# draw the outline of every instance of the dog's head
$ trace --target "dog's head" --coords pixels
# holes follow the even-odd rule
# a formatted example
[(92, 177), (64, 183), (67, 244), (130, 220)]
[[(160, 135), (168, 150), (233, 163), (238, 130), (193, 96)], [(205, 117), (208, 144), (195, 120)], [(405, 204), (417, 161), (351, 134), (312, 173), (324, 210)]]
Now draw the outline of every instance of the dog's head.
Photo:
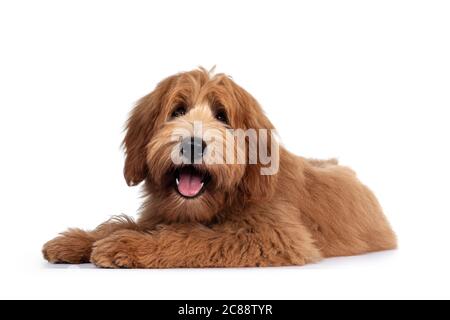
[(274, 150), (273, 127), (254, 98), (224, 74), (212, 75), (204, 69), (200, 69), (172, 76), (159, 83), (155, 90), (141, 99), (133, 110), (127, 124), (127, 131), (124, 141), (126, 156), (124, 174), (128, 185), (136, 185), (143, 181), (151, 198), (151, 206), (154, 213), (169, 221), (188, 221), (209, 222), (215, 217), (239, 205), (246, 205), (249, 201), (260, 200), (271, 196), (274, 191), (275, 172), (263, 173), (262, 155), (272, 157), (271, 161), (278, 161), (278, 150)]

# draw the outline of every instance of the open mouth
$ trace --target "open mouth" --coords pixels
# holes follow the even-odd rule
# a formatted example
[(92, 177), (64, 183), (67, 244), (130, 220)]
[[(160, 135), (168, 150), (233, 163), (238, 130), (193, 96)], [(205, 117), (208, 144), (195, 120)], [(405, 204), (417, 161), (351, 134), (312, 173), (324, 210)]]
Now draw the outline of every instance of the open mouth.
[(206, 186), (210, 179), (210, 177), (208, 173), (198, 169), (193, 166), (186, 166), (177, 170), (175, 174), (175, 181), (177, 190), (180, 195), (186, 198), (194, 198), (200, 195), (204, 190)]

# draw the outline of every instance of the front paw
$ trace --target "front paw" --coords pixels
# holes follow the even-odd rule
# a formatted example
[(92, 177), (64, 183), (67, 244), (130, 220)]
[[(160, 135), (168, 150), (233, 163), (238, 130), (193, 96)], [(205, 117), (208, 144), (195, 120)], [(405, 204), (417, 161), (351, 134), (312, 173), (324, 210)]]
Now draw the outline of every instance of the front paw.
[(132, 231), (120, 231), (106, 238), (96, 242), (95, 241), (90, 259), (90, 261), (98, 267), (107, 268), (140, 268), (142, 267), (138, 260), (138, 247), (141, 235), (139, 233)]
[(91, 253), (92, 245), (94, 241), (93, 237), (89, 235), (89, 233), (85, 231), (77, 229), (72, 229), (63, 233), (58, 237), (46, 243), (43, 247), (42, 252), (45, 259), (52, 263), (66, 263), (73, 264), (88, 263)]

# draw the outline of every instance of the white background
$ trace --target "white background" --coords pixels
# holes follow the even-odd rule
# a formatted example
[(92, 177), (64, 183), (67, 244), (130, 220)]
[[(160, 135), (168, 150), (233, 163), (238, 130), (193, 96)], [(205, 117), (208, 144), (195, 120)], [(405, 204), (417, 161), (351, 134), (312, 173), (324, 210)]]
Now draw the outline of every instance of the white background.
[[(19, 1), (0, 1), (0, 250), (0, 298), (274, 298), (449, 298), (450, 236), (449, 171), (450, 45), (450, 3), (445, 1), (270, 1)], [(120, 146), (123, 124), (133, 103), (151, 90), (163, 77), (202, 65), (209, 68), (217, 64), (219, 71), (229, 74), (259, 100), (278, 129), (285, 145), (293, 152), (308, 157), (338, 157), (343, 164), (352, 166), (378, 196), (399, 237), (400, 250), (357, 257), (332, 259), (301, 268), (186, 270), (110, 270), (48, 265), (41, 257), (40, 250), (43, 243), (68, 227), (92, 228), (112, 215), (122, 213), (134, 215), (140, 204), (139, 188), (128, 188), (122, 176), (123, 156)]]

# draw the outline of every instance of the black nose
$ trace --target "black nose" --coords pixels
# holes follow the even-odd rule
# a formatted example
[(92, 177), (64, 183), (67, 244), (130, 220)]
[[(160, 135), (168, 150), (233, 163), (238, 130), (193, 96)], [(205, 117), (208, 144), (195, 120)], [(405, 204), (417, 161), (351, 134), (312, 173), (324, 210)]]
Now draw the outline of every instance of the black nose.
[(190, 161), (191, 164), (195, 162), (197, 160), (201, 160), (202, 158), (207, 145), (206, 144), (201, 138), (195, 137), (190, 137), (184, 139), (181, 144), (181, 153), (185, 159)]

